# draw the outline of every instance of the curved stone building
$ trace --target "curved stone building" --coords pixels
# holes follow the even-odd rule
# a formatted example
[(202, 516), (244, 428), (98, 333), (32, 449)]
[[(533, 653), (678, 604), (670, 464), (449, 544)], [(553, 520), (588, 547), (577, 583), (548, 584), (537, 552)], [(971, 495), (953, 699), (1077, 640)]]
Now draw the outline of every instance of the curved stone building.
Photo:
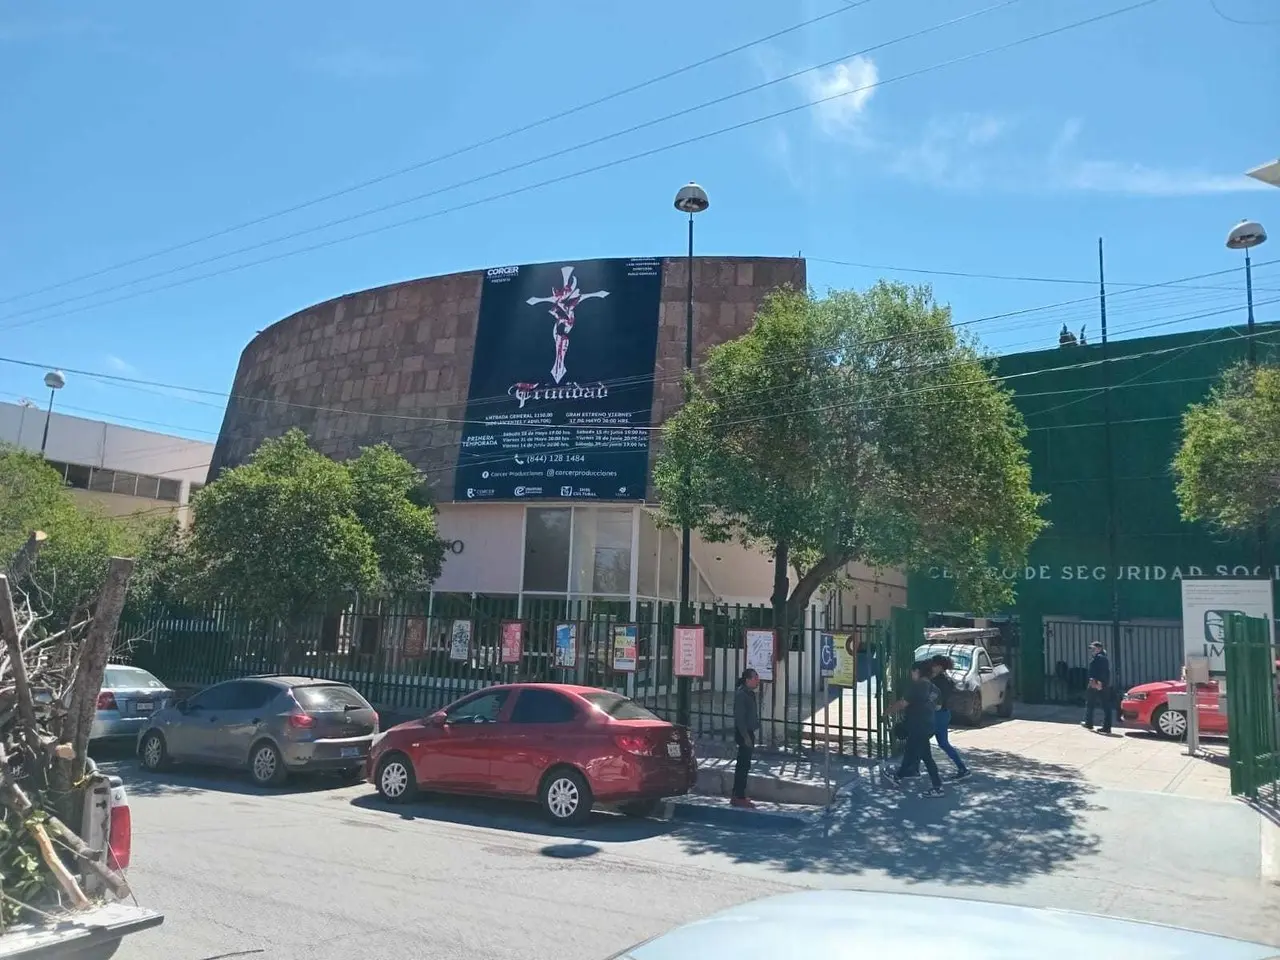
[[(482, 295), (486, 281), (525, 267), (499, 267), (403, 282), (347, 295), (302, 310), (265, 329), (243, 350), (213, 460), (210, 476), (243, 462), (262, 441), (296, 426), (306, 431), (320, 450), (339, 459), (353, 455), (363, 446), (386, 440), (425, 472), (439, 500), (454, 499), (454, 477), (475, 356)], [(806, 284), (805, 261), (791, 258), (703, 257), (694, 258), (695, 350), (700, 357), (711, 346), (745, 333), (759, 304), (769, 291), (787, 283), (801, 290)], [(660, 266), (660, 297), (653, 317), (658, 341), (652, 368), (652, 423), (660, 423), (679, 402), (688, 276), (684, 257), (649, 261)], [(592, 261), (566, 261), (562, 264), (588, 266)], [(529, 324), (545, 314), (534, 309)], [(561, 262), (539, 266), (561, 269)], [(481, 341), (481, 351), (496, 348)]]

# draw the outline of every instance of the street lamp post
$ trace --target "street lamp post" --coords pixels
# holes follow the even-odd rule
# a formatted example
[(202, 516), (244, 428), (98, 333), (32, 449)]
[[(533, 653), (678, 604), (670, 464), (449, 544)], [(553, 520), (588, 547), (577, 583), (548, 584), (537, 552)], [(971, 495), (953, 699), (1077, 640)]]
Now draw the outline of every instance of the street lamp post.
[[(1250, 367), (1256, 367), (1257, 359), (1255, 325), (1251, 277), (1251, 266), (1250, 249), (1260, 245), (1266, 241), (1267, 235), (1261, 224), (1255, 221), (1242, 220), (1228, 234), (1226, 245), (1229, 249), (1244, 251), (1245, 261), (1247, 312), (1247, 356)], [(1258, 563), (1260, 572), (1268, 566), (1268, 530), (1265, 520), (1258, 525), (1257, 534)]]
[[(709, 208), (709, 199), (705, 189), (692, 181), (680, 188), (673, 203), (676, 209), (688, 215), (687, 292), (686, 306), (685, 371), (685, 402), (690, 398), (688, 376), (693, 369), (694, 279), (694, 216)], [(691, 531), (688, 522), (682, 524), (681, 535), (680, 610), (678, 623), (692, 626), (692, 612), (690, 607), (691, 551)], [(677, 682), (677, 723), (688, 725), (691, 719), (691, 679), (682, 675)], [(687, 471), (684, 479), (687, 488), (689, 480)]]
[(1225, 245), (1230, 249), (1244, 251), (1245, 259), (1247, 310), (1248, 358), (1250, 365), (1256, 365), (1255, 325), (1251, 277), (1251, 266), (1250, 249), (1260, 245), (1266, 241), (1267, 235), (1261, 224), (1255, 221), (1242, 220), (1229, 233)]
[(44, 456), (48, 439), (52, 409), (56, 392), (65, 386), (65, 377), (60, 370), (48, 371), (44, 378), (44, 383), (50, 390), (50, 394), (40, 451), (41, 456)]

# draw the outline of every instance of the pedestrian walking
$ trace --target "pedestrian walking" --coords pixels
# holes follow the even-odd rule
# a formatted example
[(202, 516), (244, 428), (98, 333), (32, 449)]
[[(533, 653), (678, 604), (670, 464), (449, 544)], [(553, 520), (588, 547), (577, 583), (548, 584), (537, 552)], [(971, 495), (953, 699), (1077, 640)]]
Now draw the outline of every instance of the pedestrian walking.
[(955, 696), (957, 687), (948, 672), (954, 668), (954, 661), (949, 657), (939, 654), (931, 658), (933, 673), (931, 681), (938, 690), (937, 708), (934, 715), (935, 724), (933, 736), (942, 750), (957, 767), (952, 779), (959, 780), (967, 778), (970, 772), (959, 752), (949, 741), (949, 731), (952, 714), (950, 708)]
[(759, 676), (755, 669), (748, 667), (743, 672), (739, 681), (734, 701), (735, 740), (737, 747), (736, 762), (731, 801), (732, 806), (743, 808), (754, 808), (754, 804), (745, 795), (759, 723), (759, 712), (756, 691), (759, 684)]
[(1093, 729), (1096, 708), (1100, 705), (1102, 709), (1102, 725), (1099, 731), (1104, 734), (1111, 734), (1114, 707), (1111, 688), (1112, 681), (1110, 661), (1103, 644), (1099, 641), (1095, 641), (1090, 644), (1091, 658), (1088, 670), (1088, 681), (1086, 693), (1086, 711), (1082, 726), (1088, 729)]
[(921, 795), (931, 798), (944, 796), (940, 775), (929, 744), (935, 732), (935, 717), (938, 688), (932, 683), (933, 665), (929, 660), (914, 663), (906, 696), (888, 709), (893, 713), (902, 712), (905, 729), (906, 743), (901, 764), (897, 770), (889, 772), (888, 776), (896, 784), (921, 762), (929, 776), (932, 786)]

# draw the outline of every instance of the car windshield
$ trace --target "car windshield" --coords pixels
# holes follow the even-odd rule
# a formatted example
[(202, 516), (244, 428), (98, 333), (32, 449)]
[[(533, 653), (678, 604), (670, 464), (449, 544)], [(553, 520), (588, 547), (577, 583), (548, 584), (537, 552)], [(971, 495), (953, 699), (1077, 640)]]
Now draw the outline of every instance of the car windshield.
[(658, 716), (627, 697), (608, 691), (597, 691), (582, 695), (584, 700), (600, 711), (615, 719), (622, 720), (661, 720)]
[(128, 667), (116, 667), (108, 666), (105, 671), (103, 683), (103, 689), (115, 690), (120, 689), (166, 689), (166, 685), (153, 675), (143, 669)]
[(307, 710), (320, 712), (331, 711), (344, 711), (350, 709), (370, 709), (369, 705), (352, 687), (336, 684), (295, 687), (292, 692), (301, 706)]
[(957, 670), (967, 671), (971, 668), (973, 661), (973, 647), (959, 647), (943, 644), (935, 644), (918, 647), (915, 651), (914, 656), (917, 661), (927, 659), (937, 655), (949, 656), (953, 661)]

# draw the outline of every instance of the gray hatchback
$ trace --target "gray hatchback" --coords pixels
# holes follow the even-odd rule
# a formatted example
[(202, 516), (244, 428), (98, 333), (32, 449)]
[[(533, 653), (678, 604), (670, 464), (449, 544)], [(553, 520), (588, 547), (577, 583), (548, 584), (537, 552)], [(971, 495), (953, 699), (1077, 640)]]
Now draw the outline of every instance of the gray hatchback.
[(378, 715), (367, 701), (347, 683), (305, 677), (271, 675), (251, 677), (219, 683), (157, 712), (138, 736), (138, 754), (143, 767), (155, 771), (174, 761), (247, 769), (255, 784), (280, 785), (291, 773), (334, 772), (353, 779), (360, 777), (371, 746), (378, 733)]

